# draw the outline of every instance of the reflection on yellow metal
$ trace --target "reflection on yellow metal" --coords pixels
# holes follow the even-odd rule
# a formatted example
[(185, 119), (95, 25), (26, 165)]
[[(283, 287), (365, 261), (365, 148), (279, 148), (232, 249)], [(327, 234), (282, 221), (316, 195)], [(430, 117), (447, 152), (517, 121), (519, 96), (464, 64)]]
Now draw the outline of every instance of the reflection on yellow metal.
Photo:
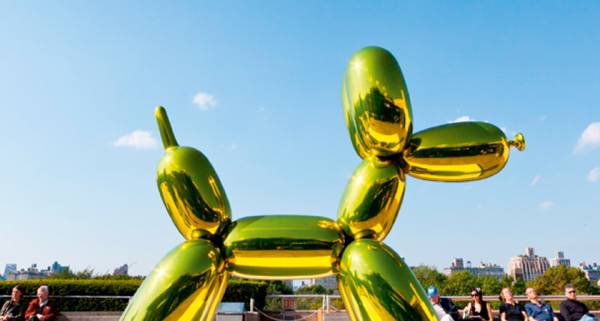
[(327, 218), (312, 216), (284, 215), (271, 215), (265, 216), (246, 217), (235, 222), (224, 243), (228, 266), (233, 275), (245, 278), (267, 278), (289, 279), (331, 275), (336, 267), (338, 257), (344, 245), (343, 235), (335, 222)]
[(423, 320), (436, 321), (437, 318), (421, 286), (408, 267), (404, 262), (392, 249), (378, 241), (370, 239), (360, 239), (352, 242), (345, 249), (342, 256), (338, 278), (338, 286), (348, 312), (352, 320)]
[(213, 320), (217, 307), (226, 288), (227, 278), (227, 273), (224, 269), (224, 263), (221, 257), (220, 250), (207, 240), (195, 240), (185, 242), (171, 251), (154, 269), (137, 291), (122, 316), (121, 320), (134, 320), (138, 321), (159, 320)]
[(157, 180), (162, 199), (175, 225), (188, 241), (175, 249), (164, 258), (140, 287), (122, 317), (121, 321), (190, 320), (212, 321), (226, 287), (228, 274), (247, 278), (280, 279), (316, 277), (337, 274), (340, 292), (353, 321), (394, 320), (433, 321), (437, 318), (420, 285), (404, 262), (392, 249), (381, 243), (391, 229), (401, 205), (405, 187), (405, 173), (420, 179), (444, 181), (466, 181), (486, 178), (499, 172), (508, 160), (510, 145), (522, 151), (525, 147), (524, 135), (518, 134), (510, 142), (497, 127), (487, 123), (473, 122), (449, 124), (425, 130), (413, 135), (411, 106), (403, 75), (394, 57), (383, 48), (369, 47), (356, 53), (350, 61), (343, 84), (342, 96), (345, 118), (352, 143), (357, 153), (364, 159), (355, 171), (347, 186), (340, 204), (337, 223), (325, 217), (284, 215), (248, 217), (232, 222), (229, 204), (223, 188), (211, 164), (203, 154), (191, 147), (179, 147), (164, 109), (157, 108), (156, 115), (165, 151), (158, 169)]
[(405, 185), (404, 173), (393, 163), (379, 161), (375, 156), (362, 161), (353, 174), (345, 190), (338, 213), (338, 222), (347, 235), (355, 239), (364, 238), (369, 238), (383, 240), (390, 230), (396, 218), (403, 197)]
[(182, 235), (187, 239), (195, 239), (217, 235), (224, 230), (231, 220), (231, 212), (229, 203), (219, 179), (214, 169), (206, 157), (195, 148), (178, 146), (169, 121), (164, 108), (158, 107), (156, 111), (157, 120), (165, 148), (165, 153), (159, 165), (157, 172), (157, 184), (164, 203), (171, 218)]
[(370, 155), (383, 156), (388, 156), (400, 153), (404, 148), (412, 131), (412, 118), (410, 101), (404, 78), (396, 59), (387, 50), (376, 47), (368, 47), (357, 52), (351, 59), (348, 65), (343, 83), (342, 98), (346, 122), (354, 148), (360, 157), (364, 158)]
[(509, 146), (513, 145), (522, 150), (526, 144), (522, 134), (517, 134), (514, 141), (508, 141), (502, 131), (492, 124), (481, 122), (461, 122), (448, 124), (418, 132), (411, 137), (410, 144), (404, 154), (404, 160), (407, 165), (407, 174), (416, 177), (427, 180), (456, 182), (482, 179), (494, 175), (502, 169), (508, 160), (509, 152)]

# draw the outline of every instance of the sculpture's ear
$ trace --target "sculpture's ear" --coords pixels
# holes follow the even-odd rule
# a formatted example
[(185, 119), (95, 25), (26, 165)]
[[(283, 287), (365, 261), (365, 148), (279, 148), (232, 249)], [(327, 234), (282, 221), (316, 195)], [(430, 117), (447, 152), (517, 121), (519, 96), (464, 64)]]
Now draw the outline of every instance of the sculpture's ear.
[(410, 138), (412, 131), (412, 116), (410, 100), (405, 81), (400, 68), (395, 58), (385, 49), (377, 47), (367, 47), (354, 54), (347, 67), (342, 90), (342, 99), (346, 121), (352, 143), (359, 156), (363, 158), (371, 155), (378, 156), (388, 156), (401, 153)]
[(164, 148), (166, 149), (170, 147), (178, 146), (178, 144), (174, 134), (169, 120), (166, 111), (164, 107), (158, 106), (155, 110), (155, 117), (158, 124), (159, 129)]
[(183, 146), (179, 147), (174, 135), (164, 107), (157, 107), (155, 115), (157, 120), (165, 150), (165, 153), (159, 164), (157, 172), (157, 184), (166, 209), (177, 228), (186, 239), (211, 238), (223, 232), (231, 221), (231, 209), (223, 187), (213, 167), (204, 154), (193, 148)]

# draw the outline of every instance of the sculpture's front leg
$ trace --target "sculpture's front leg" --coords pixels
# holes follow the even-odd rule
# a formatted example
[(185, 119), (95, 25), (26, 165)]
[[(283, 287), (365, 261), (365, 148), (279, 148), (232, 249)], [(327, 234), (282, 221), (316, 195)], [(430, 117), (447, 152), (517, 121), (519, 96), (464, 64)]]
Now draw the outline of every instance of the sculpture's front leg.
[(394, 320), (437, 321), (437, 318), (420, 284), (404, 261), (390, 248), (381, 242), (370, 239), (361, 239), (354, 241), (344, 250), (340, 265), (340, 271), (338, 275), (338, 286), (347, 310), (353, 321), (384, 320)]
[(225, 291), (227, 283), (227, 273), (224, 269), (224, 264), (219, 250), (210, 241), (202, 239), (184, 242), (174, 249), (159, 263), (144, 281), (130, 302), (120, 320), (127, 321), (194, 320), (211, 321), (214, 317), (219, 303)]

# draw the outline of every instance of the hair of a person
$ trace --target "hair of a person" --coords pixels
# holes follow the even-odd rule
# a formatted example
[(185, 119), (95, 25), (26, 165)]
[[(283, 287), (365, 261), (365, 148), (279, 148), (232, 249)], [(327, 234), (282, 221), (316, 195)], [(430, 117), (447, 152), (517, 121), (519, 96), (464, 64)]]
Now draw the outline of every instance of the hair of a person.
[(576, 288), (572, 285), (574, 284), (569, 284), (571, 283), (567, 284), (564, 286), (564, 290), (570, 289), (574, 289)]
[(37, 289), (41, 290), (46, 293), (49, 293), (49, 289), (47, 285), (42, 285)]
[(25, 293), (25, 290), (23, 286), (19, 284), (16, 285), (12, 288), (15, 289), (20, 292), (20, 293), (22, 297)]
[(501, 302), (506, 302), (506, 299), (503, 294), (504, 290), (508, 289), (510, 292), (510, 288), (508, 287), (504, 287), (506, 288), (502, 288), (499, 296)]
[[(487, 302), (483, 300), (483, 294), (481, 289), (479, 288), (474, 288), (469, 292), (471, 293), (475, 292), (476, 294), (480, 299), (480, 304), (483, 306), (487, 304)], [(470, 309), (469, 313), (472, 315), (474, 314), (475, 310), (475, 304), (470, 304)], [(472, 297), (471, 299), (471, 303), (474, 303), (474, 301)]]

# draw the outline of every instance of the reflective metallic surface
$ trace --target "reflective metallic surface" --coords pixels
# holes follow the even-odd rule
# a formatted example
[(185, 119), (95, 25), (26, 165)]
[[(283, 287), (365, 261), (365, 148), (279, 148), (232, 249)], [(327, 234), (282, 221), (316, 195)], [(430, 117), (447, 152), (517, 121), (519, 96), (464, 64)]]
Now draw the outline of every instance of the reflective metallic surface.
[(226, 288), (227, 278), (220, 252), (209, 240), (195, 240), (185, 242), (173, 250), (157, 265), (138, 290), (120, 319), (121, 321), (180, 320), (212, 320)]
[(345, 190), (338, 212), (338, 222), (346, 234), (356, 239), (361, 238), (370, 238), (381, 240), (388, 234), (395, 220), (403, 198), (405, 186), (405, 179), (401, 170), (394, 164), (390, 162), (381, 162), (375, 157), (371, 157), (362, 161), (353, 174)]
[(227, 259), (227, 269), (237, 276), (248, 278), (283, 279), (323, 276), (332, 274), (337, 263), (337, 258), (344, 244), (344, 238), (337, 224), (328, 218), (313, 216), (283, 215), (245, 217), (233, 223), (230, 231), (224, 242), (224, 249)]
[(476, 122), (453, 123), (425, 130), (412, 135), (412, 118), (410, 101), (402, 73), (394, 57), (383, 48), (369, 47), (356, 52), (349, 63), (343, 84), (342, 96), (345, 119), (353, 146), (363, 161), (356, 169), (345, 190), (338, 212), (338, 223), (324, 217), (285, 215), (247, 217), (232, 223), (229, 202), (213, 167), (203, 154), (191, 147), (179, 147), (164, 108), (157, 108), (156, 115), (165, 151), (158, 169), (157, 180), (162, 199), (173, 221), (181, 233), (189, 240), (169, 253), (146, 279), (136, 293), (122, 317), (123, 321), (193, 320), (212, 321), (226, 287), (229, 274), (246, 278), (275, 279), (310, 278), (337, 274), (339, 289), (353, 321), (392, 320), (436, 321), (437, 317), (423, 290), (409, 268), (393, 250), (380, 242), (391, 230), (403, 199), (406, 173), (418, 178), (441, 181), (466, 181), (486, 178), (500, 171), (507, 163), (510, 145), (522, 151), (525, 147), (525, 138), (518, 133), (513, 141), (508, 141), (500, 129), (488, 123)]
[(366, 239), (355, 240), (347, 246), (343, 253), (340, 265), (340, 272), (338, 276), (338, 286), (349, 315), (353, 321), (382, 320), (417, 320), (438, 321), (429, 301), (423, 289), (406, 264), (392, 249), (378, 241)]
[(165, 148), (165, 153), (159, 165), (157, 172), (157, 183), (163, 201), (171, 218), (182, 235), (187, 239), (195, 239), (214, 236), (224, 230), (231, 220), (231, 212), (229, 202), (219, 179), (214, 169), (206, 157), (195, 148), (178, 146), (173, 133), (165, 111), (161, 106), (156, 109), (156, 116)]
[(514, 141), (508, 141), (502, 131), (494, 125), (483, 122), (461, 122), (448, 124), (432, 128), (416, 133), (411, 137), (410, 144), (404, 154), (404, 160), (407, 165), (406, 173), (412, 176), (426, 180), (456, 182), (482, 179), (498, 173), (505, 165), (509, 156), (509, 146), (514, 146), (522, 150), (526, 145), (522, 134), (518, 134)]
[(367, 47), (354, 54), (348, 65), (343, 83), (342, 98), (346, 122), (352, 143), (359, 156), (364, 158), (370, 155), (387, 156), (400, 153), (404, 148), (412, 132), (412, 117), (410, 100), (403, 75), (395, 58), (385, 49), (377, 47)]

